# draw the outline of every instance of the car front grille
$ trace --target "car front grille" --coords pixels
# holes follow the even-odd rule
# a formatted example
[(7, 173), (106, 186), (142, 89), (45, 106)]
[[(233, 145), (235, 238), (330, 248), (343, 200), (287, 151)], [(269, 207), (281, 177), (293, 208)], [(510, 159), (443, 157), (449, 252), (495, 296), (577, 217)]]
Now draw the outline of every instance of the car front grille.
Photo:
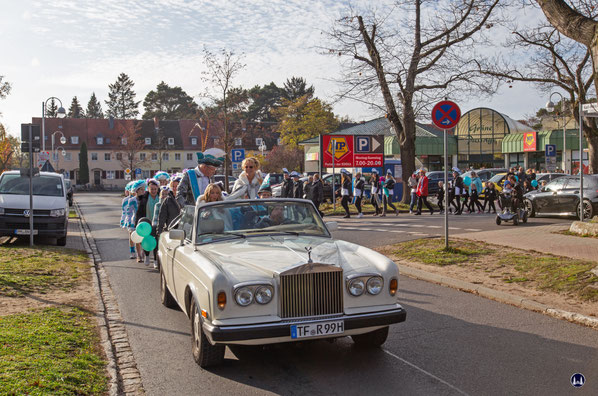
[[(5, 208), (5, 215), (18, 216), (24, 216), (24, 211), (27, 210), (28, 212), (28, 209), (17, 209)], [(41, 210), (35, 209), (33, 210), (34, 216), (50, 216), (50, 210)]]
[(343, 273), (341, 268), (329, 265), (317, 264), (306, 264), (280, 274), (280, 318), (306, 317), (336, 314), (343, 312)]

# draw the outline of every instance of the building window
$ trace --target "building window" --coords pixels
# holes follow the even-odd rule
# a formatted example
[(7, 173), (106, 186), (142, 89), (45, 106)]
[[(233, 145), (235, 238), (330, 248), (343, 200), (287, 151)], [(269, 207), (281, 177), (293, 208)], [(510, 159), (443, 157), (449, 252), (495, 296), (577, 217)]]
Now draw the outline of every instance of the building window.
[(110, 138), (106, 138), (105, 140), (106, 144), (110, 144)]
[(122, 153), (116, 153), (116, 159), (118, 160), (122, 160)]
[(145, 179), (149, 178), (150, 176), (151, 171), (147, 170), (142, 170), (142, 178)]
[(145, 140), (145, 145), (151, 145), (151, 138), (146, 137)]
[(261, 138), (257, 138), (255, 139), (256, 143), (257, 146), (261, 146), (263, 143), (263, 139)]
[(67, 152), (64, 158), (66, 162), (67, 161), (71, 161), (72, 159), (72, 154), (69, 152)]
[(107, 170), (109, 171), (106, 171), (106, 179), (115, 179), (115, 171), (111, 170)]
[(103, 145), (103, 137), (97, 137), (96, 140), (97, 145)]
[(197, 145), (197, 138), (191, 138), (191, 145)]
[(192, 161), (193, 159), (193, 153), (187, 153), (186, 156), (187, 161)]
[(164, 161), (168, 161), (169, 159), (169, 153), (163, 153), (162, 156), (162, 160)]
[(145, 161), (146, 159), (146, 153), (140, 153), (139, 156), (140, 161)]
[(98, 159), (98, 154), (96, 153), (91, 153), (91, 160), (93, 161), (97, 161)]
[(120, 170), (118, 171), (116, 171), (116, 179), (124, 179), (124, 171)]
[(235, 138), (234, 141), (235, 146), (242, 146), (242, 138)]
[(77, 144), (79, 143), (79, 139), (78, 136), (71, 136), (71, 144)]
[(121, 144), (123, 145), (127, 145), (127, 139), (128, 138), (124, 137), (122, 138), (121, 139)]
[(175, 153), (175, 161), (180, 161), (181, 159), (181, 154), (179, 153)]
[(152, 153), (151, 155), (151, 159), (152, 161), (156, 161), (158, 160), (158, 156), (157, 153)]
[(277, 145), (282, 145), (283, 143), (281, 138), (278, 138), (277, 141)]
[(168, 145), (174, 145), (174, 138), (168, 138)]
[(104, 156), (104, 160), (106, 161), (110, 161), (111, 159), (111, 154), (109, 153), (105, 153)]

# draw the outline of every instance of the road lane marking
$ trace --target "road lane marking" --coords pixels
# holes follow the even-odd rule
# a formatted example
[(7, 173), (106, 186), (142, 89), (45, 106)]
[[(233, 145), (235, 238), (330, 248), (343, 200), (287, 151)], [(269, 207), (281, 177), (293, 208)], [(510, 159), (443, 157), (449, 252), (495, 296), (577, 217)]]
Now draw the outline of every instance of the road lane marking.
[(387, 350), (383, 348), (381, 349), (390, 356), (395, 358), (400, 361), (417, 370), (423, 373), (445, 385), (458, 392), (464, 395), (468, 395), (467, 393), (447, 382), (443, 380), (429, 372), (402, 358)]
[(470, 229), (468, 228), (463, 230), (468, 231), (477, 232), (482, 231), (482, 229)]

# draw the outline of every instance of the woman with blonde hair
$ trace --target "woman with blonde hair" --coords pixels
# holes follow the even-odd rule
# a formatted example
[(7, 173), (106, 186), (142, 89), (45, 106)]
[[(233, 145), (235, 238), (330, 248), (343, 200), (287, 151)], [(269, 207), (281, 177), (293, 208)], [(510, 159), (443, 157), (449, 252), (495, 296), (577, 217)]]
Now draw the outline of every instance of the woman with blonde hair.
[(198, 198), (198, 203), (206, 203), (219, 201), (223, 201), (222, 190), (220, 183), (212, 183), (207, 186), (203, 195)]
[(254, 199), (258, 198), (258, 192), (263, 180), (262, 173), (259, 171), (260, 165), (259, 161), (253, 157), (249, 157), (242, 161), (242, 165), (243, 172), (239, 176), (235, 183), (231, 193), (226, 199)]

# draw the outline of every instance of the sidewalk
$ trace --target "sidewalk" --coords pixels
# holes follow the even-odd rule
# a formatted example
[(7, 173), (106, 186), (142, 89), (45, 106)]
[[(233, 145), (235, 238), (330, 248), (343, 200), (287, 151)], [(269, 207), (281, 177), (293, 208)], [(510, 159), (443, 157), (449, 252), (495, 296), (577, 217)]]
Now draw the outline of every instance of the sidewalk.
[[(524, 250), (532, 250), (577, 259), (592, 261), (598, 261), (598, 240), (594, 238), (558, 234), (558, 232), (569, 230), (569, 225), (565, 224), (558, 224), (542, 226), (528, 226), (524, 224), (516, 226), (509, 225), (505, 226), (497, 226), (497, 230), (458, 234), (457, 238), (463, 238), (516, 248)], [(528, 221), (533, 222), (533, 218)]]

